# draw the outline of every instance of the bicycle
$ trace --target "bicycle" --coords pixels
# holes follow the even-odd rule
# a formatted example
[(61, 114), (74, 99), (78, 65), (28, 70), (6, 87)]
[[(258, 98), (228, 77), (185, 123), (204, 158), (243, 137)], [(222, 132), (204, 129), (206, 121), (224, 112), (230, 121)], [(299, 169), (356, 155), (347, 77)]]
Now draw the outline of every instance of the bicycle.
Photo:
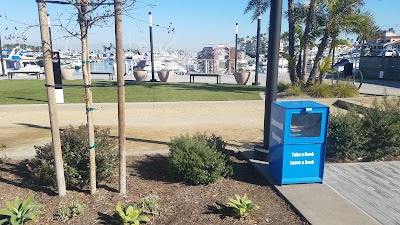
[(336, 71), (332, 74), (331, 79), (333, 85), (334, 79), (335, 77), (336, 79), (336, 83), (343, 82), (351, 83), (358, 89), (360, 89), (362, 85), (363, 81), (363, 74), (361, 70), (357, 69), (354, 72), (353, 70), (351, 74), (345, 74), (344, 71)]

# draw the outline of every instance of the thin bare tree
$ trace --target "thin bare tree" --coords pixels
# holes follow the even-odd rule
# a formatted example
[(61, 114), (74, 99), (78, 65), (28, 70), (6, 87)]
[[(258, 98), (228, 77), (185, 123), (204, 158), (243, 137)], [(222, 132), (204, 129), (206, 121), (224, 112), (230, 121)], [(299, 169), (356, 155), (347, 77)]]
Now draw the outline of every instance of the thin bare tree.
[(41, 38), (43, 54), (44, 68), (46, 76), (46, 87), (48, 99), (48, 104), (50, 121), (51, 129), (52, 140), (54, 152), (54, 161), (56, 173), (57, 186), (59, 195), (62, 196), (66, 195), (66, 190), (64, 174), (61, 144), (57, 109), (55, 99), (55, 87), (51, 53), (50, 40), (48, 27), (47, 12), (46, 4), (43, 1), (37, 0), (40, 24)]
[(117, 69), (118, 96), (118, 116), (119, 146), (119, 188), (120, 194), (126, 194), (126, 155), (125, 132), (125, 92), (124, 69), (124, 64), (123, 57), (124, 53), (123, 49), (122, 32), (122, 11), (121, 0), (114, 0), (115, 24), (116, 51)]

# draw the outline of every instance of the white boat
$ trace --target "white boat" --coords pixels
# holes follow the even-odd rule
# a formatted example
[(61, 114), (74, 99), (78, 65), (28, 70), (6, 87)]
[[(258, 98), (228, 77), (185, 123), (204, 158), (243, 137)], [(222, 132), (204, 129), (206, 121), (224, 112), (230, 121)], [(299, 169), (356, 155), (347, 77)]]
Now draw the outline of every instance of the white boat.
[(5, 69), (8, 70), (15, 70), (23, 72), (30, 72), (35, 73), (39, 72), (43, 74), (44, 68), (39, 66), (38, 61), (36, 58), (35, 54), (30, 54), (22, 50), (21, 50), (19, 46), (17, 46), (6, 56), (8, 57), (4, 57), (4, 62), (6, 66)]

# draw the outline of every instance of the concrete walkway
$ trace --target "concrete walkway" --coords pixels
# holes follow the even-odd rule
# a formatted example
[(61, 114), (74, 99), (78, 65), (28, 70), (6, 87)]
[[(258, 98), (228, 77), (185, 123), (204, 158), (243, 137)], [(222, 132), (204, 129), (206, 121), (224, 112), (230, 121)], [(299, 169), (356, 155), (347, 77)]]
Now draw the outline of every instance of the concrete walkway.
[[(273, 184), (274, 189), (281, 195), (307, 220), (314, 225), (376, 225), (381, 223), (378, 222), (358, 207), (345, 198), (325, 183), (321, 184), (318, 183), (308, 184), (277, 185), (268, 172), (268, 163), (266, 162), (255, 160), (253, 157), (253, 151), (244, 151), (243, 154), (269, 183)], [(357, 188), (355, 186), (351, 188)]]

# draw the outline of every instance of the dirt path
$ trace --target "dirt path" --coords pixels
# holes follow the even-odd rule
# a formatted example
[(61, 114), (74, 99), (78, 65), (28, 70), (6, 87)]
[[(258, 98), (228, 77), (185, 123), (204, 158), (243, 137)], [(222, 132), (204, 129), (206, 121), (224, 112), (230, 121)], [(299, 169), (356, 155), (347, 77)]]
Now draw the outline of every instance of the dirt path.
[[(229, 143), (228, 147), (234, 150), (240, 148), (251, 148), (256, 143), (261, 143), (263, 139), (264, 101), (199, 102), (155, 103), (126, 103), (126, 143), (128, 153), (133, 154), (139, 151), (167, 150), (170, 138), (178, 135), (187, 133), (192, 134), (198, 131), (220, 135)], [(6, 155), (15, 159), (27, 158), (34, 155), (34, 145), (41, 145), (50, 141), (51, 137), (47, 104), (40, 105), (0, 105), (0, 144), (7, 145), (6, 149), (0, 150), (0, 155)], [(94, 119), (95, 125), (111, 128), (111, 135), (118, 136), (118, 123), (117, 104), (113, 103), (95, 104)], [(60, 128), (70, 125), (77, 126), (86, 123), (85, 104), (63, 104), (58, 106)], [(337, 99), (319, 99), (315, 101), (331, 106)]]
[[(209, 134), (214, 133), (222, 136), (234, 148), (245, 147), (253, 142), (262, 142), (262, 136), (264, 108), (263, 101), (250, 101), (248, 102), (222, 102), (174, 103), (130, 103), (126, 105), (126, 130), (127, 148), (128, 152), (151, 150), (161, 150), (168, 149), (167, 145), (171, 137), (186, 133), (205, 132)], [(0, 143), (8, 146), (0, 154), (18, 159), (32, 156), (34, 152), (33, 146), (48, 143), (51, 139), (47, 105), (18, 105), (14, 106), (0, 106)], [(94, 111), (94, 121), (96, 125), (111, 128), (111, 134), (117, 136), (118, 117), (116, 104), (95, 104), (95, 108), (99, 109)], [(84, 124), (86, 119), (84, 104), (58, 105), (59, 115), (59, 122), (61, 127)]]

